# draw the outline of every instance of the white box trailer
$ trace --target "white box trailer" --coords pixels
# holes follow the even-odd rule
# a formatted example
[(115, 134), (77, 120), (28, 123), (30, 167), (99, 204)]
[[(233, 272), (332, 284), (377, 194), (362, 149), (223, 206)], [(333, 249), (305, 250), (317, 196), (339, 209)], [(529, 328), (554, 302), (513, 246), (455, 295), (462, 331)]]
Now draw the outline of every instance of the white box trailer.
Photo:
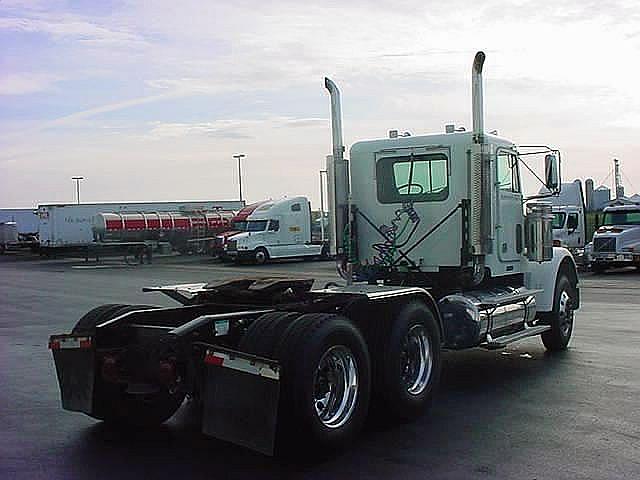
[(244, 206), (244, 202), (238, 201), (209, 201), (193, 201), (105, 203), (69, 204), (42, 204), (37, 207), (37, 214), (39, 221), (38, 228), (40, 247), (43, 250), (81, 247), (91, 244), (94, 239), (93, 228), (95, 216), (100, 213), (122, 213), (126, 212), (135, 213), (204, 211), (227, 210), (239, 210)]
[(36, 214), (34, 208), (17, 208), (13, 209), (0, 209), (0, 223), (14, 222), (17, 227), (18, 234), (33, 234), (38, 232), (39, 218)]

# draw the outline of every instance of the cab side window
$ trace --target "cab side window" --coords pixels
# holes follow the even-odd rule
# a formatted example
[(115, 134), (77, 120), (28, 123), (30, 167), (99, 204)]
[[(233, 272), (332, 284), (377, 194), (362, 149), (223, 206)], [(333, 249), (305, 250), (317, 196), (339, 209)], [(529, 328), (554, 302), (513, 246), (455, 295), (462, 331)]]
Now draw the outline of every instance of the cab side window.
[(503, 151), (498, 153), (497, 158), (497, 181), (500, 189), (506, 191), (516, 193), (520, 193), (520, 188), (518, 164), (518, 157), (512, 153)]
[(291, 211), (296, 212), (301, 211), (301, 205), (298, 203), (291, 205)]
[(270, 220), (269, 227), (269, 229), (267, 230), (275, 232), (279, 231), (279, 220)]

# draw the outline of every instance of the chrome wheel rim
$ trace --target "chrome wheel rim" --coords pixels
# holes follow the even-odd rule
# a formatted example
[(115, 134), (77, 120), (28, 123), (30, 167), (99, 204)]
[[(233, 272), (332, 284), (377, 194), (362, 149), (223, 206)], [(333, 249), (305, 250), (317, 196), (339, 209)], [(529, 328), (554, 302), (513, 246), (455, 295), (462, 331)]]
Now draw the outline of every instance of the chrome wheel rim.
[(571, 298), (566, 290), (563, 290), (560, 295), (558, 312), (559, 318), (559, 328), (561, 333), (563, 337), (567, 337), (570, 333), (572, 327), (574, 311), (571, 307)]
[(266, 256), (264, 252), (262, 251), (257, 251), (255, 255), (256, 262), (262, 264), (260, 263), (264, 263), (266, 259)]
[(414, 325), (408, 332), (404, 342), (401, 360), (402, 370), (402, 379), (406, 389), (410, 395), (419, 395), (426, 389), (430, 378), (433, 364), (431, 344), (424, 325)]
[(339, 428), (347, 422), (355, 409), (358, 393), (358, 373), (357, 364), (354, 356), (346, 346), (333, 346), (324, 353), (319, 362), (314, 377), (313, 401), (316, 414), (324, 426), (330, 428)]

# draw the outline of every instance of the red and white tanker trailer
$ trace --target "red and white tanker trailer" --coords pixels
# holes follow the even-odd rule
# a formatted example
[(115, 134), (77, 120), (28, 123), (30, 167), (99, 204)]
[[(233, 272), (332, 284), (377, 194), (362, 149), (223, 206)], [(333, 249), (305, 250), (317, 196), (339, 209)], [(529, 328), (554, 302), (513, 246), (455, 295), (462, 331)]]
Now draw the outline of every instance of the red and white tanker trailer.
[(216, 211), (178, 212), (98, 213), (94, 218), (94, 237), (96, 242), (130, 242), (153, 241), (167, 241), (179, 250), (188, 250), (189, 243), (212, 243), (217, 235), (229, 229), (235, 212), (228, 210), (218, 210)]

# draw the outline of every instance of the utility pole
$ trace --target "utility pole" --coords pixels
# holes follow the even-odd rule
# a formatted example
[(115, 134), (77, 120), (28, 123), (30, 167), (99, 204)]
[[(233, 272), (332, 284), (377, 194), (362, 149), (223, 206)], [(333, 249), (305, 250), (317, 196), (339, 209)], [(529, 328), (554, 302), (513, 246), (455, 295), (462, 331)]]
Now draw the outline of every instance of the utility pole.
[(80, 204), (80, 181), (84, 179), (84, 177), (80, 176), (75, 176), (77, 177), (72, 177), (72, 181), (73, 179), (76, 183), (77, 203), (78, 204)]
[(232, 156), (235, 160), (236, 158), (238, 162), (238, 168), (239, 188), (239, 199), (242, 203), (243, 200), (242, 193), (242, 184), (241, 163), (241, 159), (245, 157), (247, 155), (243, 154), (237, 154)]

